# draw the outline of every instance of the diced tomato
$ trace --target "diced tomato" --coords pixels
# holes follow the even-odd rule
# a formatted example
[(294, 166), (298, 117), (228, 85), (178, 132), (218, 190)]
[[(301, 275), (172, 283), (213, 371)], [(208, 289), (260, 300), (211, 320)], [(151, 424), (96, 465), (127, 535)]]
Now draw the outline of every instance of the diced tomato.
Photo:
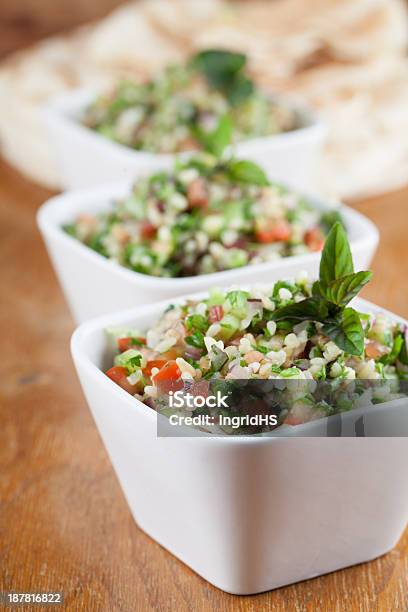
[(203, 208), (207, 207), (208, 203), (208, 193), (207, 189), (206, 184), (203, 178), (196, 178), (188, 185), (187, 192), (187, 197), (190, 207), (199, 207)]
[(110, 379), (120, 386), (126, 391), (132, 394), (136, 393), (136, 385), (131, 385), (127, 379), (128, 374), (126, 368), (122, 366), (114, 366), (107, 371), (106, 374)]
[(298, 425), (303, 423), (303, 420), (300, 418), (289, 414), (286, 418), (284, 422), (284, 424), (293, 426)]
[(125, 338), (121, 338), (117, 339), (117, 344), (120, 352), (124, 352), (132, 348), (135, 348), (140, 344), (146, 345), (146, 341), (144, 338), (124, 337)]
[(215, 323), (223, 319), (224, 313), (223, 307), (220, 305), (212, 305), (214, 306), (210, 306), (209, 311), (208, 319), (210, 323)]
[(184, 384), (180, 377), (181, 376), (181, 372), (175, 360), (167, 362), (159, 371), (153, 378), (153, 380), (159, 392), (164, 393), (169, 393), (170, 390), (174, 392), (182, 389)]
[(148, 240), (154, 238), (156, 235), (157, 229), (153, 224), (148, 221), (143, 221), (140, 228), (141, 236), (143, 239)]
[(323, 248), (325, 239), (323, 234), (319, 227), (314, 227), (309, 230), (305, 233), (304, 240), (306, 245), (313, 251), (321, 251)]
[(284, 242), (288, 241), (291, 235), (291, 231), (290, 224), (286, 220), (282, 220), (274, 223), (267, 224), (262, 228), (257, 230), (256, 235), (257, 240), (262, 243)]
[(151, 375), (153, 368), (157, 368), (160, 370), (167, 362), (167, 360), (163, 359), (158, 359), (156, 360), (152, 360), (148, 361), (145, 368), (143, 368), (143, 374), (147, 376), (151, 376)]

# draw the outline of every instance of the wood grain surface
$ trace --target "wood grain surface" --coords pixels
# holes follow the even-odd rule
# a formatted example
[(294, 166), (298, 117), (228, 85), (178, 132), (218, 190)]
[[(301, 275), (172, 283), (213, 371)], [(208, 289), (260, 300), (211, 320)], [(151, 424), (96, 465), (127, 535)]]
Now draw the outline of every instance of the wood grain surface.
[(67, 32), (74, 27), (104, 16), (117, 6), (124, 3), (124, 0), (1, 0), (0, 5), (0, 57), (21, 48), (29, 45), (40, 39), (55, 33)]
[[(387, 612), (408, 609), (408, 531), (393, 551), (375, 561), (257, 596), (238, 597), (226, 594), (211, 586), (144, 534), (133, 521), (82, 395), (69, 354), (69, 339), (74, 327), (35, 224), (36, 209), (51, 193), (29, 183), (4, 164), (0, 164), (0, 263), (1, 267), (0, 336), (2, 349), (0, 399), (0, 591), (64, 591), (66, 610), (138, 611), (252, 611), (266, 610), (306, 612), (325, 611)], [(378, 224), (382, 233), (381, 245), (374, 262), (374, 279), (364, 296), (408, 318), (407, 287), (400, 284), (408, 262), (408, 189), (355, 205)]]

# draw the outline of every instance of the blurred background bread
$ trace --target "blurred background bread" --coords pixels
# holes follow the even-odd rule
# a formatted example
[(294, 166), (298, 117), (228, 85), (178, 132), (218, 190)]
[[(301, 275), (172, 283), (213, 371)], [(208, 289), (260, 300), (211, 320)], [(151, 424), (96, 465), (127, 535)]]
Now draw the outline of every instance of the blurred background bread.
[(80, 0), (51, 2), (43, 0), (40, 12), (34, 0), (3, 1), (0, 10), (1, 25), (0, 52), (4, 54), (21, 45), (21, 36), (29, 43), (52, 32), (61, 32), (58, 36), (47, 38), (24, 51), (6, 56), (0, 69), (0, 136), (3, 156), (36, 181), (57, 188), (59, 180), (38, 115), (38, 108), (46, 99), (66, 89), (84, 86), (97, 89), (108, 87), (123, 75), (143, 79), (168, 63), (180, 60), (193, 50), (210, 46), (223, 46), (245, 51), (249, 56), (251, 69), (265, 88), (305, 99), (319, 110), (330, 126), (326, 160), (321, 179), (326, 191), (333, 195), (351, 198), (380, 193), (408, 183), (408, 65), (406, 57), (408, 34), (407, 6), (403, 0), (199, 0), (141, 0), (124, 4), (96, 22), (71, 30), (72, 26), (99, 17), (120, 3), (113, 0), (101, 0), (85, 3)]

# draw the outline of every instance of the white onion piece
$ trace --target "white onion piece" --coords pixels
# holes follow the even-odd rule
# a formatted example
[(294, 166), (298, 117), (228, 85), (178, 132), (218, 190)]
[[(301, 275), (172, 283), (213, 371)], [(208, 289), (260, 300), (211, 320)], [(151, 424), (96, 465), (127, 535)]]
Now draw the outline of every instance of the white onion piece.
[(235, 365), (230, 371), (227, 376), (226, 378), (231, 379), (249, 379), (250, 377), (250, 371), (246, 368), (242, 366), (238, 365)]
[(247, 304), (248, 313), (246, 317), (241, 321), (241, 330), (246, 329), (250, 324), (252, 320), (258, 313), (262, 316), (263, 310), (262, 300), (256, 301), (248, 301)]

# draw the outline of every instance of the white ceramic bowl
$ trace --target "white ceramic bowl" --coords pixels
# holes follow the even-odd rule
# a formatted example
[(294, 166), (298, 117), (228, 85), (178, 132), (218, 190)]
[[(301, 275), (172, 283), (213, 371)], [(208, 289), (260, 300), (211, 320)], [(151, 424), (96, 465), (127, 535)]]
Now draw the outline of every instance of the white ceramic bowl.
[[(158, 437), (155, 412), (124, 391), (104, 375), (101, 370), (110, 367), (112, 356), (107, 347), (104, 329), (109, 325), (148, 327), (162, 312), (166, 304), (156, 304), (107, 316), (84, 324), (75, 331), (72, 341), (72, 354), (85, 395), (135, 520), (144, 531), (212, 584), (226, 591), (237, 594), (257, 593), (372, 559), (392, 549), (402, 534), (408, 517), (408, 438), (317, 438), (315, 428), (334, 417), (292, 428), (294, 437), (239, 436), (235, 437)], [(381, 309), (358, 299), (356, 305), (360, 310), (377, 311)], [(388, 415), (394, 411), (390, 402), (374, 409)]]
[[(103, 257), (67, 234), (61, 229), (61, 225), (73, 221), (76, 215), (82, 212), (94, 212), (106, 209), (112, 201), (129, 193), (129, 184), (122, 184), (63, 194), (52, 198), (41, 207), (38, 214), (38, 224), (73, 315), (78, 322), (109, 312), (211, 288), (215, 286), (237, 284), (243, 282), (265, 282), (293, 276), (302, 269), (313, 276), (317, 275), (321, 253), (314, 253), (286, 258), (273, 262), (249, 266), (227, 271), (185, 278), (160, 278), (137, 273)], [(347, 226), (356, 269), (367, 269), (378, 244), (378, 230), (369, 220), (351, 208), (340, 206)], [(307, 198), (319, 209), (331, 209), (330, 205), (311, 198)]]
[[(155, 154), (134, 150), (116, 143), (84, 126), (79, 122), (79, 118), (89, 102), (94, 98), (94, 93), (78, 90), (59, 97), (49, 102), (43, 111), (43, 116), (60, 171), (62, 188), (73, 189), (100, 185), (101, 181), (118, 181), (124, 179), (131, 179), (139, 168), (159, 164), (165, 167), (171, 165), (174, 159), (174, 155)], [(316, 173), (326, 132), (326, 128), (311, 111), (288, 102), (295, 110), (301, 127), (296, 130), (269, 137), (250, 140), (239, 144), (235, 149), (238, 156), (260, 163), (272, 177), (287, 183), (301, 190), (310, 191), (314, 189)]]

